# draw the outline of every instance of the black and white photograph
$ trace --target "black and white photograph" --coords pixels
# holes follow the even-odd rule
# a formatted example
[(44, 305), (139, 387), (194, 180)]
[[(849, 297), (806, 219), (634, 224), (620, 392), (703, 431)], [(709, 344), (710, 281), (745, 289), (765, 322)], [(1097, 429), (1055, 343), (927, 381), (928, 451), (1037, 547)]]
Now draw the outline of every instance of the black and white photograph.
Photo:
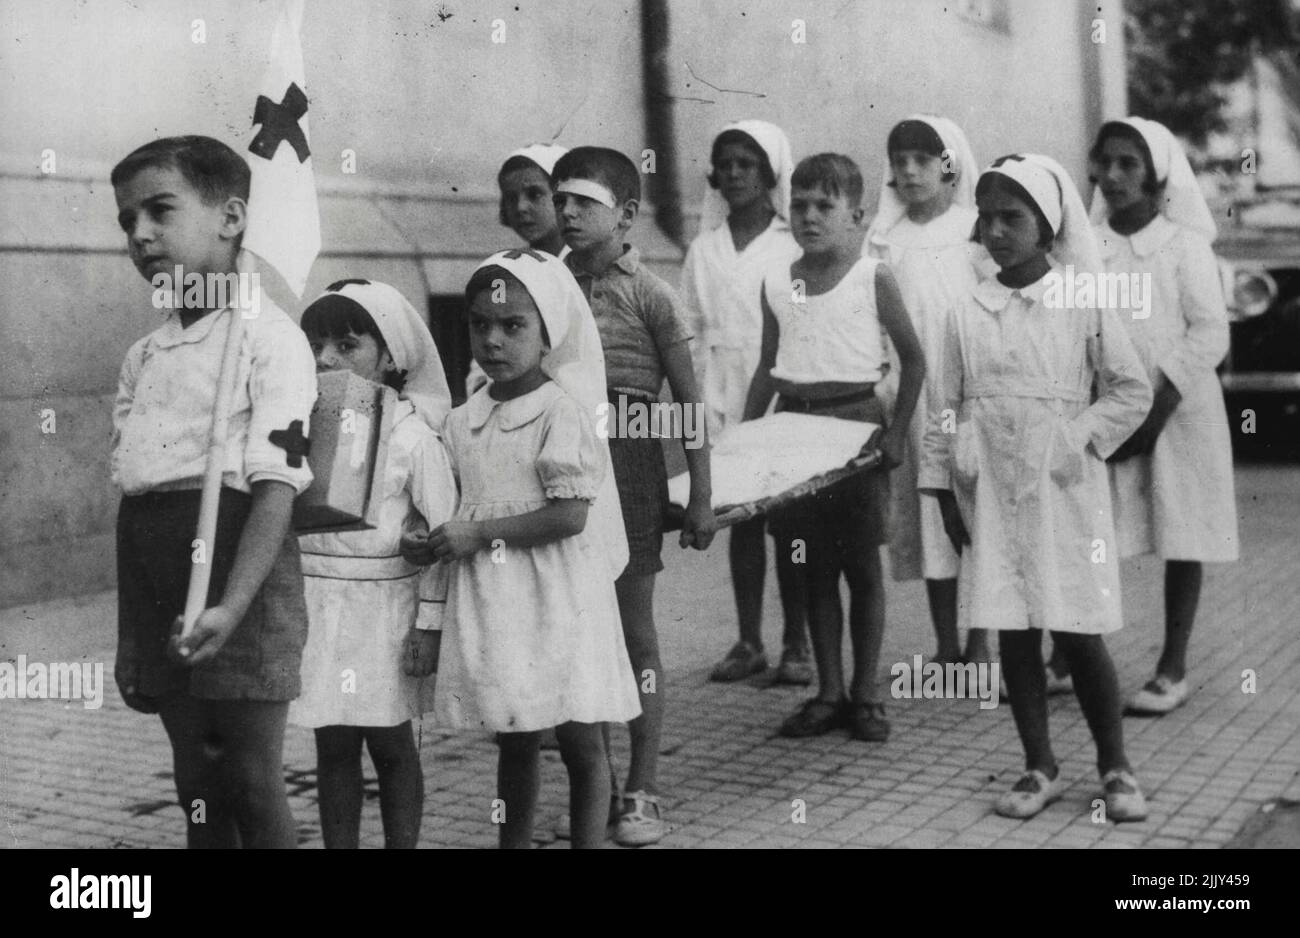
[(9, 0), (0, 7), (0, 756), (0, 846), (76, 852), (48, 884), (48, 907), (151, 915), (147, 882), (109, 877), (113, 849), (1135, 849), (1145, 858), (1110, 865), (1098, 910), (1249, 911), (1251, 866), (1174, 851), (1300, 848), (1300, 0)]

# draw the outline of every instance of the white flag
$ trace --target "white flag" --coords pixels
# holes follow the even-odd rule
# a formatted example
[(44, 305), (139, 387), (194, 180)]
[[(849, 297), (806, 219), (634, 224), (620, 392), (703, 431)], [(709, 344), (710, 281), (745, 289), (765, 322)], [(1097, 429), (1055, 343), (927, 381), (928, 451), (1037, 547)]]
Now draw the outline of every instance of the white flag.
[(301, 298), (312, 265), (320, 249), (320, 222), (309, 146), (308, 103), (299, 33), (303, 12), (303, 0), (286, 0), (273, 30), (269, 62), (263, 76), (253, 115), (255, 133), (248, 148), (252, 174), (248, 220), (242, 246), (276, 269), (296, 295)]

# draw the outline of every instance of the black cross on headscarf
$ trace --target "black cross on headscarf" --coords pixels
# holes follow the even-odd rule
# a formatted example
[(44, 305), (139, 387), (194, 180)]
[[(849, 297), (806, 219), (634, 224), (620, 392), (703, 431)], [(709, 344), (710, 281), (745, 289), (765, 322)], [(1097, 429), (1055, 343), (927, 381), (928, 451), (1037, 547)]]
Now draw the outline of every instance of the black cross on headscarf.
[(271, 443), (286, 450), (286, 460), (288, 465), (293, 468), (301, 468), (303, 456), (308, 455), (310, 448), (310, 441), (302, 432), (303, 424), (302, 420), (292, 420), (287, 429), (271, 431), (268, 436)]
[(300, 162), (305, 162), (310, 153), (306, 138), (298, 122), (307, 111), (308, 100), (304, 93), (296, 84), (291, 82), (280, 104), (259, 94), (255, 107), (252, 123), (261, 125), (261, 129), (249, 146), (250, 151), (267, 160), (272, 160), (281, 142), (288, 142), (293, 148)]

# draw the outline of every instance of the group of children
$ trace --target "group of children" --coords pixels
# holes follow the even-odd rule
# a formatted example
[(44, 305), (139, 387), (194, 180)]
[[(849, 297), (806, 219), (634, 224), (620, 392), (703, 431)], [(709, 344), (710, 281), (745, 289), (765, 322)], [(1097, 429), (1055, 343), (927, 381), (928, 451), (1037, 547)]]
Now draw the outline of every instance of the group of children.
[[(377, 769), (386, 846), (416, 845), (424, 788), (411, 721), (433, 712), (438, 726), (495, 732), (499, 749), (495, 820), (503, 848), (531, 845), (544, 731), (552, 729), (570, 779), (570, 811), (560, 825), (575, 847), (598, 847), (611, 823), (620, 845), (653, 844), (666, 834), (656, 773), (666, 691), (652, 608), (669, 496), (660, 440), (597, 435), (595, 416), (610, 404), (655, 403), (666, 380), (677, 403), (706, 408), (709, 435), (774, 409), (876, 424), (880, 464), (731, 532), (729, 557), (741, 638), (711, 676), (729, 682), (767, 669), (760, 625), (767, 533), (773, 537), (785, 631), (777, 681), (819, 688), (780, 728), (784, 736), (812, 736), (845, 727), (855, 738), (883, 743), (891, 733), (877, 679), (886, 612), (880, 546), (890, 545), (895, 579), (925, 579), (940, 661), (990, 661), (995, 630), (1027, 771), (995, 806), (1004, 816), (1031, 817), (1059, 795), (1059, 771), (1047, 733), (1046, 693), (1071, 680), (1095, 741), (1110, 819), (1141, 820), (1146, 803), (1123, 748), (1119, 687), (1102, 636), (1121, 627), (1118, 556), (1156, 549), (1166, 561), (1166, 645), (1154, 678), (1130, 705), (1142, 713), (1166, 713), (1186, 699), (1186, 650), (1199, 592), (1201, 562), (1236, 559), (1227, 419), (1213, 374), (1228, 335), (1209, 243), (1215, 229), (1179, 146), (1163, 126), (1136, 118), (1104, 124), (1090, 157), (1099, 190), (1090, 220), (1069, 174), (1043, 155), (1006, 155), (981, 173), (963, 133), (948, 119), (916, 115), (890, 131), (879, 211), (864, 235), (863, 176), (848, 156), (820, 153), (795, 164), (784, 132), (763, 120), (729, 124), (714, 140), (701, 232), (686, 256), (681, 299), (624, 243), (641, 201), (637, 166), (614, 149), (533, 145), (510, 155), (499, 172), (500, 220), (528, 243), (486, 258), (465, 287), (473, 362), (466, 403), (455, 409), (437, 349), (421, 316), (393, 287), (359, 278), (333, 284), (303, 312), (300, 328), (266, 296), (241, 339), (207, 610), (184, 638), (179, 629), (221, 352), (235, 309), (179, 309), (128, 352), (114, 412), (113, 477), (123, 493), (118, 525), (119, 613), (118, 686), (131, 708), (160, 715), (173, 748), (176, 783), (191, 846), (292, 846), (296, 840), (279, 766), (286, 721), (315, 729), (322, 831), (327, 847), (358, 846), (364, 743)], [(146, 280), (159, 271), (234, 272), (246, 215), (250, 171), (237, 153), (207, 137), (156, 140), (125, 157), (111, 176), (131, 258)], [(399, 396), (373, 530), (292, 535), (289, 512), (313, 476), (276, 431), (310, 418), (317, 372), (336, 368), (394, 388)], [(1046, 284), (1068, 264), (1077, 271), (1150, 273), (1156, 287), (1149, 320), (1101, 307), (1054, 304)], [(715, 536), (708, 445), (685, 449), (691, 488), (679, 545), (705, 550)], [(623, 784), (609, 762), (609, 724), (628, 723), (632, 758)], [(852, 673), (845, 686), (839, 577), (848, 581)], [(1053, 663), (1043, 665), (1041, 631), (1053, 633)]]

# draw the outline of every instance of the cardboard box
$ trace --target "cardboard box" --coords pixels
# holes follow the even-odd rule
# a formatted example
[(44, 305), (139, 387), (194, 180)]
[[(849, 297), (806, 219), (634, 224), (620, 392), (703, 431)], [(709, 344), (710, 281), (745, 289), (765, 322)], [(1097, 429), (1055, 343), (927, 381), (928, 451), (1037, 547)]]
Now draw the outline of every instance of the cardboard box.
[(378, 525), (379, 500), (375, 492), (375, 480), (382, 480), (387, 461), (388, 445), (398, 397), (396, 391), (343, 370), (318, 374), (319, 395), (310, 417), (308, 462), (314, 477), (310, 487), (295, 500), (293, 522), (295, 533), (314, 533), (371, 529)]

